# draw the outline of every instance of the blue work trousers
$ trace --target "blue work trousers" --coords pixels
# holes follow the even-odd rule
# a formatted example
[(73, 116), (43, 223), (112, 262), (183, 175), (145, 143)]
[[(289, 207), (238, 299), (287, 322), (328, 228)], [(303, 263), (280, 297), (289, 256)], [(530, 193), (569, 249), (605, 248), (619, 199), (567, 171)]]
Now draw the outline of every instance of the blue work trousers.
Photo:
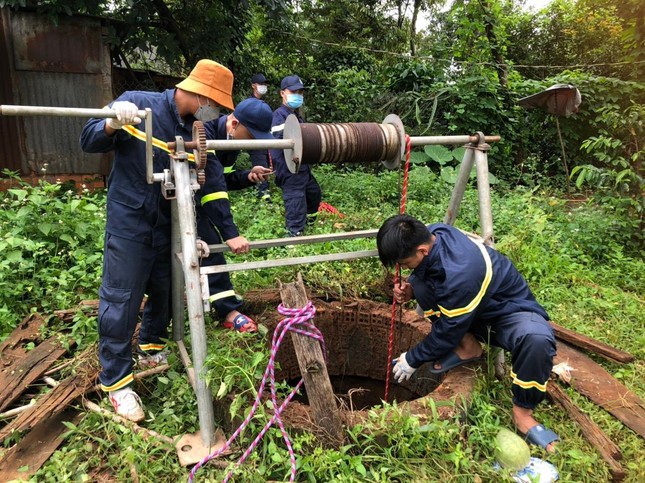
[(289, 172), (278, 172), (279, 177), (276, 177), (276, 183), (282, 190), (282, 195), (285, 208), (286, 228), (291, 235), (301, 234), (304, 233), (308, 216), (313, 216), (317, 214), (322, 197), (321, 188), (311, 172), (309, 166), (303, 166), (298, 173), (294, 174)]
[(556, 345), (554, 333), (549, 323), (541, 315), (531, 312), (518, 312), (501, 317), (491, 323), (470, 327), (477, 338), (491, 345), (503, 348), (511, 353), (512, 359), (512, 382), (513, 403), (524, 408), (533, 409), (546, 397), (546, 385), (551, 373), (554, 358), (556, 354)]
[(144, 294), (149, 295), (145, 306), (139, 334), (139, 346), (143, 349), (154, 352), (163, 348), (167, 338), (170, 318), (171, 276), (170, 244), (157, 247), (112, 235), (106, 234), (104, 249), (103, 274), (102, 284), (99, 291), (98, 331), (99, 335), (99, 358), (102, 369), (99, 377), (103, 390), (110, 391), (121, 389), (131, 383), (133, 379), (132, 340)]
[[(241, 308), (242, 302), (235, 292), (228, 272), (208, 274), (209, 292), (209, 302), (214, 305), (219, 318), (224, 321), (228, 313)], [(209, 245), (222, 243), (221, 237), (213, 224), (207, 216), (198, 211), (197, 218), (197, 231), (199, 238)], [(226, 260), (223, 253), (213, 253), (208, 257), (201, 260), (201, 266), (205, 267), (226, 264)]]

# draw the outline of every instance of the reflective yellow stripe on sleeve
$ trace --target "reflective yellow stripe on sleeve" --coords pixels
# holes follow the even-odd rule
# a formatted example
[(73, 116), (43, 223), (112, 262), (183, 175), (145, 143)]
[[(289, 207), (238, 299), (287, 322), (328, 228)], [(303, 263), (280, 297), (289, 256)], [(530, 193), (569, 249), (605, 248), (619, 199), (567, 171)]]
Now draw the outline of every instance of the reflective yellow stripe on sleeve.
[(439, 317), (441, 316), (441, 312), (440, 311), (430, 310), (426, 310), (428, 311), (424, 311), (424, 317), (428, 318), (434, 316)]
[(227, 199), (229, 198), (228, 193), (224, 191), (219, 191), (221, 192), (216, 192), (210, 193), (206, 195), (201, 198), (201, 204), (202, 206), (211, 201), (213, 201), (221, 199)]
[(485, 276), (480, 289), (476, 296), (473, 299), (467, 306), (461, 308), (451, 309), (447, 309), (441, 306), (439, 306), (441, 313), (449, 317), (454, 317), (472, 312), (478, 305), (484, 296), (492, 278), (492, 263), (489, 255), (484, 245), (471, 240), (480, 250), (484, 259), (486, 268)]

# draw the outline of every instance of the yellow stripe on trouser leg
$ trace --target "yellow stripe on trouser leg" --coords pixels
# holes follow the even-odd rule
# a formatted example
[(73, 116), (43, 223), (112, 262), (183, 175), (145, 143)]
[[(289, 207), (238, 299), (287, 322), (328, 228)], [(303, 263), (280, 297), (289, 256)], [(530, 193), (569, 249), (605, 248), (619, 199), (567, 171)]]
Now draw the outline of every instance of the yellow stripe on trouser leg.
[(138, 346), (140, 350), (145, 351), (143, 352), (159, 351), (163, 350), (165, 348), (165, 344), (146, 343), (148, 344), (141, 344)]
[(227, 192), (222, 191), (220, 192), (214, 192), (206, 195), (202, 197), (200, 201), (202, 206), (209, 202), (214, 201), (221, 199), (228, 199), (229, 197)]
[(101, 389), (104, 391), (115, 391), (121, 389), (125, 387), (133, 382), (134, 378), (132, 373), (130, 373), (130, 374), (114, 384), (107, 386), (101, 384)]
[(511, 377), (513, 378), (512, 383), (524, 389), (536, 389), (542, 392), (546, 392), (546, 387), (547, 383), (540, 383), (536, 381), (523, 381), (517, 378), (517, 376), (511, 369)]
[(223, 299), (224, 298), (237, 296), (234, 290), (227, 290), (225, 291), (220, 292), (210, 295), (209, 300), (211, 302), (212, 302)]

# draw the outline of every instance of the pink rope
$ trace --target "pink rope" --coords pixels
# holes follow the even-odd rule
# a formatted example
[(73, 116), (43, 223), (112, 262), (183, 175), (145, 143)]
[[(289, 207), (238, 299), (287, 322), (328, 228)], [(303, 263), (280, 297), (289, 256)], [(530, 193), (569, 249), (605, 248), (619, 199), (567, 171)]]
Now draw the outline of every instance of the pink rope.
[(274, 413), (271, 418), (256, 437), (224, 479), (224, 483), (228, 482), (237, 468), (241, 465), (257, 446), (270, 427), (277, 422), (289, 453), (291, 465), (290, 481), (294, 481), (296, 474), (296, 462), (294, 450), (281, 418), (281, 414), (303, 384), (302, 378), (282, 404), (278, 405), (275, 380), (275, 358), (284, 337), (289, 330), (316, 339), (321, 343), (323, 354), (326, 354), (324, 339), (318, 328), (307, 321), (314, 317), (316, 310), (310, 300), (305, 307), (298, 309), (285, 308), (281, 303), (278, 307), (278, 312), (287, 317), (280, 322), (274, 330), (269, 362), (263, 376), (255, 401), (249, 414), (235, 432), (226, 442), (223, 447), (203, 459), (194, 466), (189, 475), (188, 482), (192, 483), (197, 471), (209, 461), (225, 452), (241, 432), (250, 422), (260, 404), (267, 380), (269, 381), (271, 397)]

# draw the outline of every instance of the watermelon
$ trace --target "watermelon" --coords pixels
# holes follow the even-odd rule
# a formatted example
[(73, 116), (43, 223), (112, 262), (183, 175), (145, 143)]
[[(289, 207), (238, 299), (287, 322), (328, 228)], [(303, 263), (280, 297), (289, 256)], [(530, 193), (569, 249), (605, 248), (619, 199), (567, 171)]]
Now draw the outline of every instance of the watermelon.
[(522, 438), (508, 429), (502, 428), (495, 437), (495, 457), (502, 467), (508, 468), (514, 470), (520, 470), (526, 467), (529, 463), (531, 458), (529, 446)]

